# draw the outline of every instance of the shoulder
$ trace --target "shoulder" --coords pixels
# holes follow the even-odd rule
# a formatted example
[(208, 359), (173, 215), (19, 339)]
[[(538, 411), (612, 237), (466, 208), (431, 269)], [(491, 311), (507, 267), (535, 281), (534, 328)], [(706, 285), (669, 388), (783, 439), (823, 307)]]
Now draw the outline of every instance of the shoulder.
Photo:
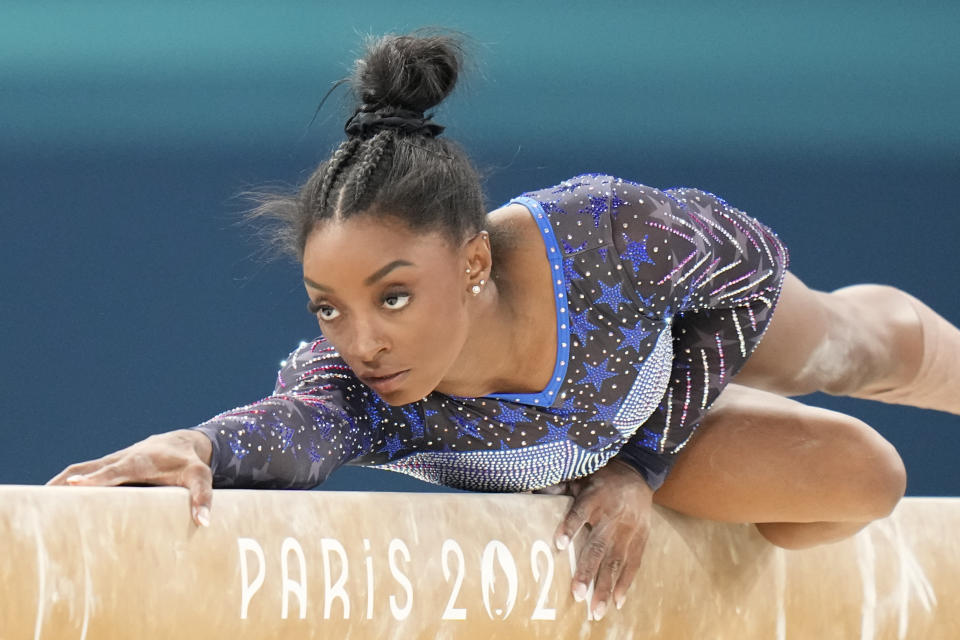
[(610, 193), (612, 184), (619, 179), (614, 176), (604, 173), (583, 173), (564, 180), (556, 184), (526, 191), (515, 199), (528, 198), (544, 203), (551, 203), (556, 204), (562, 201), (571, 201), (581, 198), (588, 193), (596, 197)]
[(662, 206), (675, 200), (672, 193), (632, 180), (606, 173), (582, 173), (550, 186), (527, 191), (512, 199), (507, 203), (533, 201), (546, 215), (551, 217), (555, 214), (581, 214), (590, 213), (595, 215), (624, 206), (637, 203)]

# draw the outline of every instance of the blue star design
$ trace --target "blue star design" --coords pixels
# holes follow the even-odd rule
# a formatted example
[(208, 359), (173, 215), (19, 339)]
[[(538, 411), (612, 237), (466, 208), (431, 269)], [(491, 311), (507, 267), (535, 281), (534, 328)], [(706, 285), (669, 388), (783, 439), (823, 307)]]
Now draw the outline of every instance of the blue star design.
[(586, 307), (580, 314), (571, 314), (571, 327), (578, 336), (582, 342), (585, 342), (587, 334), (591, 331), (600, 329), (600, 327), (593, 325), (587, 317), (590, 308)]
[(638, 324), (637, 326), (631, 329), (626, 327), (620, 327), (622, 338), (621, 347), (631, 347), (639, 353), (641, 350), (641, 342), (650, 335), (651, 331), (644, 329), (642, 324)]
[(633, 241), (626, 233), (622, 233), (627, 242), (627, 247), (620, 257), (630, 259), (635, 275), (639, 272), (639, 265), (645, 263), (656, 264), (649, 256), (646, 247), (649, 235), (645, 235), (642, 242)]
[(607, 211), (607, 198), (602, 196), (588, 196), (591, 204), (585, 209), (579, 210), (579, 213), (586, 213), (588, 212), (593, 216), (595, 228), (599, 228), (600, 220), (603, 213)]
[(585, 241), (578, 246), (574, 247), (568, 243), (565, 238), (561, 238), (561, 242), (563, 247), (564, 252), (569, 253), (573, 253), (578, 252), (584, 249), (587, 245), (587, 241)]
[(372, 446), (372, 438), (368, 434), (364, 433), (359, 439), (357, 443), (357, 447), (356, 454), (359, 455), (367, 452), (371, 450)]
[(597, 434), (597, 443), (591, 448), (596, 451), (601, 451), (605, 449), (610, 445), (616, 442), (618, 438), (609, 437)]
[(401, 411), (406, 419), (407, 425), (409, 426), (414, 437), (418, 438), (422, 438), (424, 434), (424, 422), (417, 411), (415, 407), (409, 406), (401, 407)]
[(280, 437), (283, 445), (280, 451), (285, 451), (291, 446), (294, 433), (294, 429), (285, 426), (280, 428)]
[(607, 260), (607, 256), (609, 249), (609, 247), (604, 246), (599, 249), (598, 252), (601, 256), (601, 260), (605, 262)]
[(501, 404), (500, 411), (496, 417), (505, 427), (509, 428), (512, 434), (518, 422), (530, 422), (529, 418), (521, 409), (513, 409), (504, 404)]
[(620, 290), (621, 284), (619, 282), (612, 286), (607, 286), (601, 281), (599, 284), (601, 289), (601, 293), (599, 297), (594, 300), (595, 304), (607, 304), (615, 314), (619, 309), (620, 305), (624, 302), (624, 298)]
[(555, 415), (566, 417), (572, 414), (581, 412), (583, 410), (574, 407), (575, 400), (572, 396), (567, 398), (562, 406), (553, 408), (552, 411)]
[(318, 446), (316, 446), (308, 450), (308, 456), (311, 462), (318, 463), (322, 463), (326, 461), (325, 451), (321, 452)]
[(566, 211), (559, 206), (559, 200), (554, 202), (548, 201), (539, 201), (545, 213), (549, 213), (554, 212), (562, 214), (566, 214)]
[(249, 451), (244, 450), (242, 446), (239, 441), (229, 440), (229, 446), (233, 454), (238, 460), (242, 460)]
[(588, 383), (595, 386), (597, 392), (601, 392), (601, 386), (605, 380), (618, 374), (607, 370), (608, 357), (599, 365), (595, 367), (586, 362), (583, 363), (587, 373), (576, 384)]
[(568, 429), (564, 426), (556, 424), (550, 421), (546, 421), (547, 433), (536, 440), (537, 443), (553, 442), (560, 441), (567, 439), (568, 433)]
[(381, 409), (376, 402), (368, 401), (363, 403), (365, 413), (366, 413), (369, 418), (371, 426), (378, 427), (383, 420)]
[(617, 405), (607, 405), (600, 403), (593, 403), (595, 410), (595, 419), (605, 422), (612, 422), (619, 408)]
[(563, 261), (563, 269), (565, 280), (569, 283), (582, 279), (582, 276), (575, 270), (574, 258), (565, 258)]
[(458, 411), (450, 411), (450, 419), (463, 431), (458, 431), (458, 438), (465, 434), (477, 439), (481, 439), (482, 437), (478, 430), (477, 426), (478, 418), (471, 419), (463, 415)]
[(618, 209), (618, 208), (623, 205), (627, 203), (619, 199), (616, 195), (612, 195), (610, 205), (611, 209), (614, 210)]
[(403, 449), (403, 445), (399, 436), (395, 434), (389, 436), (385, 439), (385, 443), (383, 447), (377, 451), (378, 453), (387, 452), (391, 460), (395, 456), (397, 452)]
[[(641, 430), (634, 434), (631, 438), (631, 442), (637, 444), (654, 452), (659, 452), (659, 442), (661, 434), (652, 432), (645, 428), (641, 428)], [(639, 435), (639, 442), (637, 439)]]

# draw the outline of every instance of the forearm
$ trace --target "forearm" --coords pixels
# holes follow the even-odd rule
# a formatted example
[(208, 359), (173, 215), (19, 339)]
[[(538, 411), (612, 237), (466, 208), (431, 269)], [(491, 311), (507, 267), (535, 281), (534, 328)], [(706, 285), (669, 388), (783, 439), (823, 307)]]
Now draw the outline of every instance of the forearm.
[[(222, 488), (309, 489), (323, 482), (331, 472), (360, 453), (362, 446), (369, 443), (369, 437), (363, 438), (354, 421), (338, 408), (316, 398), (275, 395), (256, 403), (228, 411), (187, 430), (205, 435), (209, 448), (209, 460), (215, 487)], [(202, 460), (208, 446), (201, 445)]]

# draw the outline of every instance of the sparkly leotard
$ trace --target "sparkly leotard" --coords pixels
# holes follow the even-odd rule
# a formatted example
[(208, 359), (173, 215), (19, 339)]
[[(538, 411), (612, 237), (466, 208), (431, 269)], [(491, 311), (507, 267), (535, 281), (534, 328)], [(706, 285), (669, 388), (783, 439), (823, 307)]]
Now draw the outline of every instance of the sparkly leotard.
[(654, 489), (661, 485), (677, 452), (687, 444), (706, 411), (757, 345), (770, 321), (787, 266), (787, 251), (770, 229), (711, 194), (694, 189), (659, 190), (604, 174), (583, 174), (552, 187), (529, 192), (509, 201), (524, 205), (538, 223), (554, 277), (558, 344), (554, 376), (540, 393), (455, 397), (434, 392), (414, 403), (394, 408), (358, 380), (325, 338), (299, 344), (282, 365), (272, 396), (221, 414), (196, 427), (213, 441), (212, 468), (216, 487), (309, 488), (317, 485), (342, 464), (373, 466), (406, 473), (433, 483), (477, 491), (529, 491), (590, 474), (616, 456), (637, 468)]

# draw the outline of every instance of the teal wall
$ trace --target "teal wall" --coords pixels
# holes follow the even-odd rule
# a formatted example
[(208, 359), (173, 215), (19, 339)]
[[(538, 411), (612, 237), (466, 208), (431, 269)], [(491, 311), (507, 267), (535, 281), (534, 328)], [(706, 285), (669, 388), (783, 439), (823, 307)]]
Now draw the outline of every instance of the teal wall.
[[(895, 284), (918, 295), (957, 323), (960, 319), (956, 258), (960, 162), (960, 4), (952, 2), (636, 2), (544, 3), (364, 2), (14, 2), (0, 4), (0, 346), (1, 483), (41, 483), (70, 462), (97, 457), (159, 431), (192, 425), (223, 410), (269, 394), (277, 365), (295, 344), (316, 334), (294, 263), (260, 261), (251, 231), (234, 225), (244, 187), (300, 182), (340, 138), (347, 103), (336, 93), (309, 127), (315, 107), (332, 82), (346, 74), (364, 34), (406, 31), (429, 23), (458, 28), (474, 36), (473, 69), (436, 117), (486, 171), (490, 204), (584, 171), (606, 171), (656, 186), (693, 185), (715, 192), (774, 227), (792, 250), (792, 269), (813, 287), (828, 289), (863, 280)], [(958, 417), (814, 395), (809, 402), (851, 412), (875, 426), (902, 451), (908, 467), (911, 494), (956, 494), (960, 485), (956, 456)], [(337, 475), (326, 488), (425, 488), (420, 483), (380, 472), (348, 469)]]

